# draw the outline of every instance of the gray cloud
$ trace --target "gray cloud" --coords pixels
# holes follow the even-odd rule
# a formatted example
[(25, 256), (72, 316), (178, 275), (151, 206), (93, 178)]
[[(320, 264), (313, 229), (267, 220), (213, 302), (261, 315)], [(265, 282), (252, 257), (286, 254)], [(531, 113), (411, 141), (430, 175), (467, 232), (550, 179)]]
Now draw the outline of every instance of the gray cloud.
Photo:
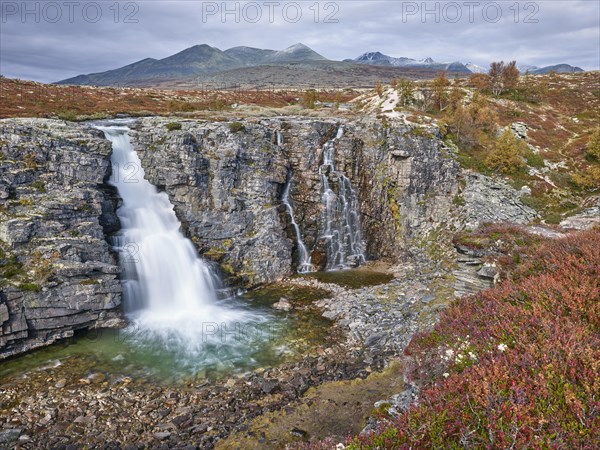
[[(431, 57), (439, 61), (471, 61), (486, 67), (493, 60), (513, 60), (539, 66), (565, 62), (591, 70), (600, 67), (600, 3), (595, 0), (495, 1), (479, 0), (471, 10), (467, 1), (318, 1), (286, 1), (226, 2), (226, 9), (239, 12), (222, 15), (224, 2), (204, 2), (192, 0), (160, 1), (70, 0), (16, 1), (0, 0), (3, 15), (0, 19), (0, 72), (5, 76), (44, 81), (55, 81), (79, 74), (109, 70), (147, 57), (162, 58), (195, 44), (205, 43), (224, 49), (239, 45), (279, 49), (301, 41), (330, 59), (353, 58), (366, 51), (378, 50), (391, 55), (418, 58)], [(459, 11), (463, 16), (453, 24)], [(298, 11), (303, 16), (294, 23)], [(263, 15), (253, 24), (259, 11)]]

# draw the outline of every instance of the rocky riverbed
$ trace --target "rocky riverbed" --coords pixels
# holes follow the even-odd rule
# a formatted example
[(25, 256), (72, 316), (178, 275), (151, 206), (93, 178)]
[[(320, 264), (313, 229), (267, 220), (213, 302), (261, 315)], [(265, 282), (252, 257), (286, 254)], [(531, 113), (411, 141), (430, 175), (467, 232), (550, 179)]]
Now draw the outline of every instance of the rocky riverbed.
[[(4, 376), (0, 388), (2, 394), (0, 443), (8, 448), (17, 444), (22, 448), (78, 448), (85, 445), (102, 448), (211, 448), (217, 444), (223, 448), (235, 448), (238, 442), (258, 448), (278, 448), (290, 441), (336, 436), (340, 438), (364, 426), (375, 402), (404, 390), (400, 367), (394, 364), (413, 334), (429, 328), (435, 323), (438, 312), (451, 301), (455, 293), (452, 273), (440, 267), (422, 263), (406, 263), (388, 267), (377, 265), (356, 270), (356, 277), (362, 280), (363, 286), (349, 286), (343, 273), (324, 282), (313, 276), (291, 277), (270, 288), (284, 293), (308, 288), (317, 295), (308, 301), (305, 297), (290, 295), (277, 301), (276, 307), (286, 306), (287, 314), (318, 314), (329, 320), (327, 338), (285, 363), (212, 379), (199, 375), (173, 383), (158, 383), (154, 380), (99, 370), (93, 359), (51, 360), (44, 365)], [(307, 415), (335, 415), (344, 401), (355, 401), (358, 413), (342, 429), (332, 420), (329, 427), (306, 420)], [(271, 420), (265, 429), (265, 417), (278, 417), (283, 410), (298, 422)], [(358, 379), (367, 381), (333, 385), (327, 384)], [(380, 284), (383, 269), (391, 280)], [(391, 364), (394, 371), (376, 375)], [(362, 392), (366, 385), (374, 389), (368, 396)], [(343, 396), (332, 395), (341, 389)]]

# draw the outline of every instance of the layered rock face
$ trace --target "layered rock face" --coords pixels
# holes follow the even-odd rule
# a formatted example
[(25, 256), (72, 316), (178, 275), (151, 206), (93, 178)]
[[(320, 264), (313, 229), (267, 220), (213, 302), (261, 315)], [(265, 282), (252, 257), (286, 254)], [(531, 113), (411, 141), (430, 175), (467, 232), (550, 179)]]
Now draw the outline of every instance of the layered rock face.
[(7, 119), (0, 122), (0, 359), (73, 335), (76, 330), (106, 325), (120, 316), (121, 288), (118, 278), (119, 269), (115, 255), (111, 251), (105, 237), (120, 228), (115, 213), (117, 198), (105, 183), (110, 175), (110, 145), (99, 132), (58, 121), (35, 119)]
[(466, 186), (462, 193), (466, 208), (466, 220), (465, 225), (469, 228), (475, 228), (485, 222), (507, 222), (521, 224), (527, 224), (538, 217), (536, 211), (521, 202), (521, 193), (504, 182), (492, 179), (481, 174), (471, 173), (466, 178)]
[[(194, 242), (200, 254), (218, 265), (234, 287), (251, 287), (293, 274), (301, 261), (297, 237), (299, 233), (314, 268), (324, 269), (327, 262), (323, 176), (334, 193), (351, 186), (357, 200), (365, 258), (396, 260), (408, 254), (431, 250), (442, 244), (449, 247), (451, 232), (481, 221), (508, 220), (526, 223), (534, 214), (520, 203), (518, 192), (484, 177), (461, 174), (453, 152), (440, 138), (435, 127), (413, 127), (366, 117), (352, 120), (336, 118), (278, 117), (228, 122), (207, 122), (179, 119), (143, 118), (131, 125), (130, 138), (143, 166), (126, 168), (131, 171), (144, 170), (146, 179), (168, 194), (185, 234)], [(121, 289), (118, 264), (106, 239), (120, 228), (115, 212), (119, 201), (117, 193), (109, 185), (111, 144), (88, 125), (38, 119), (0, 120), (0, 268), (2, 276), (0, 287), (0, 356), (15, 354), (72, 334), (77, 330), (106, 325), (120, 316)], [(287, 188), (294, 215), (293, 222), (283, 198)], [(335, 167), (324, 163), (324, 151)]]
[(296, 236), (281, 198), (287, 181), (291, 183), (290, 198), (303, 241), (317, 269), (324, 267), (325, 251), (323, 243), (323, 185), (319, 169), (323, 163), (324, 145), (333, 145), (336, 170), (349, 178), (358, 195), (366, 253), (369, 258), (396, 258), (403, 253), (411, 239), (425, 235), (438, 227), (451, 225), (449, 218), (453, 205), (452, 200), (458, 189), (458, 166), (441, 141), (428, 132), (416, 132), (408, 126), (392, 128), (377, 120), (348, 121), (341, 119), (319, 120), (309, 118), (287, 117), (244, 121), (240, 123), (212, 123), (192, 121), (177, 121), (181, 128), (170, 130), (166, 119), (142, 119), (132, 132), (132, 141), (150, 181), (167, 192), (188, 235), (196, 244), (201, 254), (219, 263), (224, 271), (236, 277), (237, 282), (249, 286), (272, 281), (292, 273), (298, 262)]

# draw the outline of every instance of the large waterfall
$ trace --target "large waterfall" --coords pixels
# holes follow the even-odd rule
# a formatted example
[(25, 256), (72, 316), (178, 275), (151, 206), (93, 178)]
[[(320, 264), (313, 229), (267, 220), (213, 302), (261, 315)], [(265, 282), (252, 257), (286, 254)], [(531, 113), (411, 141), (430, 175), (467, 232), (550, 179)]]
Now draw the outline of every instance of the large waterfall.
[[(250, 345), (245, 339), (244, 333), (256, 334), (256, 325), (266, 320), (262, 316), (229, 302), (217, 299), (216, 291), (219, 281), (217, 276), (203, 260), (199, 258), (193, 245), (180, 231), (180, 224), (166, 193), (159, 193), (155, 187), (147, 181), (139, 158), (130, 143), (127, 126), (97, 126), (113, 144), (112, 164), (113, 172), (110, 181), (118, 190), (123, 202), (117, 212), (122, 228), (120, 235), (114, 238), (114, 246), (119, 251), (123, 274), (124, 304), (132, 325), (130, 329), (132, 337), (142, 342), (152, 341), (173, 350), (203, 358), (208, 357), (223, 359), (241, 357), (242, 347)], [(210, 352), (208, 348), (219, 350)]]
[(324, 207), (323, 218), (324, 228), (321, 238), (326, 240), (327, 262), (327, 270), (357, 266), (365, 262), (364, 249), (362, 238), (358, 208), (358, 199), (350, 181), (341, 171), (337, 171), (335, 165), (335, 146), (337, 142), (343, 135), (343, 127), (339, 127), (336, 136), (325, 144), (323, 148), (323, 163), (319, 168), (322, 184), (322, 200)]

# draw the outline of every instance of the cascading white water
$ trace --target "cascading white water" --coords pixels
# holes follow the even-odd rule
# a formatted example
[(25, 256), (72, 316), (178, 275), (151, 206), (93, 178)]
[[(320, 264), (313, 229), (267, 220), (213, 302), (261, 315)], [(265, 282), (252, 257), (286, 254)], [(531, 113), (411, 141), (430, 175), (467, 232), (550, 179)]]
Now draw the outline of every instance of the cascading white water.
[(265, 321), (265, 317), (217, 299), (216, 290), (220, 279), (197, 254), (193, 244), (180, 232), (180, 224), (166, 193), (159, 193), (155, 187), (144, 178), (145, 174), (138, 156), (131, 146), (127, 126), (97, 126), (113, 144), (112, 164), (113, 171), (110, 181), (117, 189), (124, 202), (117, 212), (122, 227), (121, 234), (114, 239), (114, 246), (119, 251), (123, 274), (124, 304), (132, 325), (129, 330), (132, 337), (143, 343), (150, 341), (174, 351), (199, 358), (234, 359), (242, 356), (244, 346), (251, 345), (244, 334), (250, 333), (256, 338), (256, 326)]
[(291, 188), (292, 178), (291, 174), (290, 174), (286, 183), (282, 197), (282, 201), (285, 205), (295, 231), (299, 260), (299, 264), (297, 268), (297, 273), (307, 273), (315, 271), (315, 269), (311, 262), (310, 256), (302, 239), (300, 228), (295, 219), (294, 212), (289, 200), (289, 193)]
[[(322, 184), (322, 199), (324, 206), (324, 223), (325, 227), (321, 237), (326, 239), (327, 261), (326, 270), (344, 268), (361, 264), (365, 261), (358, 209), (358, 199), (350, 181), (342, 172), (336, 171), (334, 159), (335, 155), (335, 144), (343, 135), (343, 127), (339, 127), (336, 136), (325, 144), (323, 148), (323, 163), (319, 168)], [(330, 184), (330, 178), (334, 181), (337, 193)]]
[[(295, 219), (293, 207), (290, 202), (289, 196), (292, 182), (292, 174), (290, 173), (287, 179), (282, 196), (282, 200), (290, 217), (290, 219), (295, 231), (296, 241), (298, 251), (299, 263), (297, 270), (298, 273), (307, 273), (315, 271), (315, 269), (311, 262), (311, 258), (302, 239), (301, 231), (298, 224)], [(282, 146), (284, 142), (282, 133), (280, 131), (276, 131), (276, 142), (278, 146)]]

